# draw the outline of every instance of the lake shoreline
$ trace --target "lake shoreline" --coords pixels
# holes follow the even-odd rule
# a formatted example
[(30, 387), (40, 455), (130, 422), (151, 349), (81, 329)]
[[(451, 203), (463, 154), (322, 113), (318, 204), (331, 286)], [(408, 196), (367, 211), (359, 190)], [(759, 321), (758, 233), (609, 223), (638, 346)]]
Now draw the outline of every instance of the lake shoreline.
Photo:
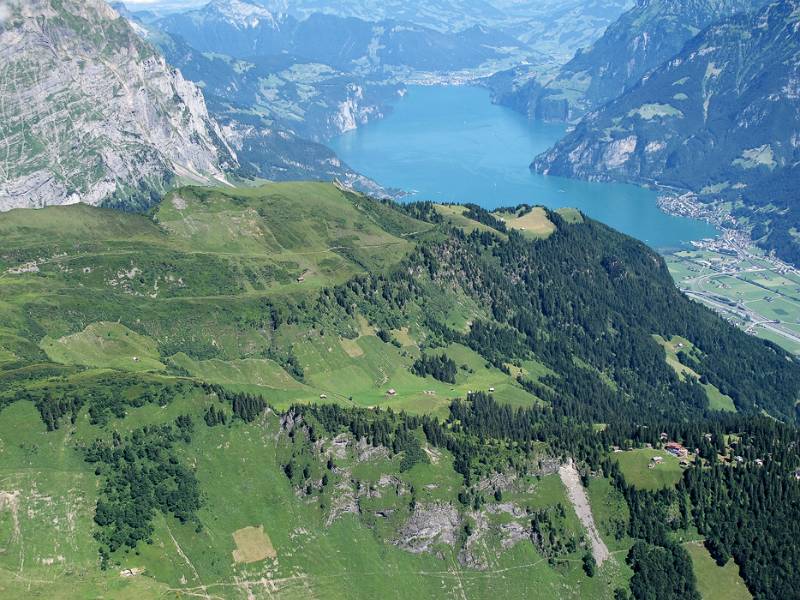
[(406, 95), (397, 101), (386, 117), (332, 139), (330, 145), (343, 162), (380, 185), (401, 201), (427, 200), (439, 203), (476, 203), (489, 210), (518, 204), (541, 205), (552, 209), (572, 207), (663, 252), (690, 247), (692, 241), (717, 236), (719, 231), (704, 221), (667, 214), (657, 206), (658, 191), (626, 183), (598, 183), (534, 174), (529, 169), (530, 159), (556, 143), (565, 133), (565, 125), (530, 121), (512, 109), (491, 103), (490, 90), (480, 86), (454, 86), (408, 86)]

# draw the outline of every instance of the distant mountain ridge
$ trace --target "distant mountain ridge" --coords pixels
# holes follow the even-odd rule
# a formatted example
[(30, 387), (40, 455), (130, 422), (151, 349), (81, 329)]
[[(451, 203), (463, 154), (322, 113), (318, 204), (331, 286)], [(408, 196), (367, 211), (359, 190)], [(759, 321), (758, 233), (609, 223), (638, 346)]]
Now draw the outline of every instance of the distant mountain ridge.
[(342, 69), (366, 69), (385, 66), (437, 71), (477, 66), (485, 61), (503, 56), (502, 47), (520, 44), (513, 38), (477, 25), (458, 33), (442, 32), (413, 23), (393, 20), (369, 21), (354, 17), (344, 17), (333, 14), (314, 13), (300, 19), (284, 12), (274, 12), (253, 1), (231, 0), (213, 0), (202, 8), (166, 16), (154, 23), (160, 30), (180, 36), (198, 50), (245, 58), (285, 53)]
[(648, 72), (678, 53), (686, 42), (713, 23), (737, 13), (753, 10), (764, 4), (763, 0), (637, 0), (636, 5), (624, 14), (589, 48), (578, 51), (572, 60), (565, 64), (551, 81), (536, 78), (526, 79), (524, 69), (494, 79), (496, 101), (538, 119), (561, 121), (570, 121), (616, 98)]
[(735, 202), (734, 214), (749, 221), (754, 227), (753, 235), (765, 248), (776, 250), (784, 259), (800, 264), (800, 244), (797, 236), (800, 214), (796, 192), (800, 176), (800, 0), (778, 0), (755, 14), (737, 15), (710, 27), (692, 40), (676, 56), (650, 74), (613, 102), (590, 114), (556, 146), (535, 159), (532, 167), (539, 172), (587, 179), (608, 180), (617, 179), (674, 186), (698, 191), (708, 201), (722, 199)]
[(345, 17), (357, 17), (366, 21), (397, 20), (410, 22), (443, 32), (459, 32), (478, 25), (501, 31), (528, 45), (535, 55), (546, 55), (560, 63), (569, 59), (578, 48), (588, 45), (600, 36), (605, 28), (631, 4), (630, 0), (372, 0), (340, 0), (333, 2), (322, 0), (302, 0), (291, 3), (290, 12), (301, 18), (319, 12)]
[(157, 32), (147, 37), (159, 48), (170, 63), (180, 69), (185, 76), (202, 87), (210, 110), (218, 120), (245, 114), (260, 114), (274, 125), (288, 129), (305, 138), (320, 142), (383, 116), (389, 112), (388, 102), (398, 99), (403, 86), (391, 84), (374, 84), (371, 80), (341, 72), (329, 67), (304, 63), (298, 58), (287, 55), (260, 57), (243, 60), (213, 53), (205, 53), (193, 48), (180, 36)]

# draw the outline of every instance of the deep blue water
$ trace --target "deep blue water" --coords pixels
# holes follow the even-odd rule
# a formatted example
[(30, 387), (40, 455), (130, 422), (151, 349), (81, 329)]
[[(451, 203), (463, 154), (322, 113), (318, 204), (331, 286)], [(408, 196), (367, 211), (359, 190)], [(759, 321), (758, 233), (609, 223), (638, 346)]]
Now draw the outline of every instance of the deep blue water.
[(697, 220), (670, 216), (657, 209), (655, 192), (630, 185), (591, 183), (534, 174), (527, 168), (534, 156), (548, 148), (565, 133), (562, 125), (533, 122), (509, 109), (491, 104), (487, 90), (471, 87), (412, 87), (388, 117), (336, 138), (329, 145), (352, 167), (387, 187), (414, 192), (413, 199), (449, 202), (472, 202), (488, 208), (524, 203), (545, 205), (551, 208), (575, 207), (592, 217), (658, 248), (675, 248), (689, 241), (715, 235), (716, 231), (712, 226)]

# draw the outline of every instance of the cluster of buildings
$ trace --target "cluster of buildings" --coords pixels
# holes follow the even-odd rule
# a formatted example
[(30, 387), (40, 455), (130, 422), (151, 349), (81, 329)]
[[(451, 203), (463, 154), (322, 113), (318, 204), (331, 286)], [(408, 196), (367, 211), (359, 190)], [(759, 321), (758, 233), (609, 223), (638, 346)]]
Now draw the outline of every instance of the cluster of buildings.
[(680, 444), (676, 442), (668, 442), (664, 447), (665, 451), (674, 456), (678, 458), (684, 458), (688, 457), (689, 452), (685, 447)]
[[(689, 462), (690, 452), (686, 447), (679, 443), (674, 441), (670, 441), (667, 433), (660, 433), (660, 439), (663, 444), (664, 451), (680, 460), (680, 467), (687, 468), (691, 462)], [(744, 465), (747, 461), (742, 455), (734, 455), (733, 457), (725, 456), (719, 457), (723, 462), (734, 463)], [(649, 468), (654, 468), (664, 463), (665, 457), (661, 456), (653, 456), (650, 461)], [(762, 467), (765, 465), (765, 460), (761, 458), (757, 458), (752, 461), (755, 466)], [(794, 479), (800, 482), (800, 467), (793, 472)], [(621, 449), (614, 447), (614, 452), (621, 452)], [(706, 438), (710, 440), (712, 434), (706, 434)], [(652, 445), (648, 444), (646, 446), (652, 448)]]
[[(669, 441), (669, 437), (666, 432), (662, 432), (660, 435), (661, 442), (664, 443), (664, 450), (673, 456), (680, 459), (680, 466), (684, 468), (689, 467), (689, 450), (681, 444), (673, 441)], [(659, 456), (654, 456), (651, 460), (649, 467), (654, 468), (663, 463), (665, 457)]]

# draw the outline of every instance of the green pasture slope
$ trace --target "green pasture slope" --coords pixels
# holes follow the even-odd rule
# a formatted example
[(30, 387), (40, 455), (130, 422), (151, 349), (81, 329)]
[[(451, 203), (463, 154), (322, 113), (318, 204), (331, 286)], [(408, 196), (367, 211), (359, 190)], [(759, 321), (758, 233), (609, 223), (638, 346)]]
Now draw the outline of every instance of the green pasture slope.
[[(130, 383), (113, 375), (125, 372), (163, 382), (192, 378), (266, 396), (274, 406), (286, 408), (293, 402), (335, 402), (360, 406), (390, 406), (419, 413), (444, 413), (450, 400), (473, 390), (494, 388), (499, 399), (522, 406), (538, 402), (514, 380), (462, 345), (450, 345), (443, 351), (460, 365), (455, 385), (415, 376), (409, 370), (431, 333), (417, 323), (396, 331), (389, 344), (360, 316), (349, 333), (289, 324), (269, 335), (264, 301), (278, 307), (289, 298), (296, 302), (365, 271), (379, 272), (401, 260), (432, 227), (381, 205), (323, 184), (271, 184), (260, 188), (232, 191), (191, 188), (174, 191), (148, 217), (77, 205), (33, 211), (14, 210), (0, 217), (0, 366), (6, 391), (22, 377), (31, 393), (43, 392), (57, 376), (59, 385), (85, 390), (96, 380), (120, 392)], [(16, 401), (0, 411), (0, 593), (6, 597), (162, 597), (180, 593), (223, 598), (316, 596), (321, 597), (444, 597), (457, 588), (471, 596), (525, 597), (544, 588), (561, 597), (603, 597), (613, 581), (625, 586), (624, 563), (591, 580), (580, 571), (578, 556), (551, 566), (529, 543), (504, 551), (497, 536), (485, 542), (490, 568), (475, 571), (461, 566), (452, 548), (442, 543), (439, 556), (409, 553), (391, 544), (409, 511), (407, 495), (388, 494), (364, 501), (366, 514), (396, 509), (397, 518), (378, 529), (348, 514), (327, 526), (326, 510), (297, 497), (282, 470), (286, 442), (276, 442), (278, 420), (209, 428), (202, 422), (210, 399), (196, 391), (164, 405), (126, 407), (123, 418), (110, 415), (104, 424), (93, 423), (86, 407), (55, 431), (48, 432), (33, 403)], [(115, 430), (123, 435), (147, 424), (169, 423), (181, 414), (191, 414), (196, 428), (191, 447), (180, 449), (195, 470), (203, 492), (202, 531), (157, 512), (151, 543), (140, 543), (135, 552), (117, 551), (106, 571), (100, 569), (93, 517), (99, 480), (79, 449)], [(393, 461), (359, 462), (351, 467), (361, 480), (378, 484), (381, 476), (401, 477), (418, 490), (417, 502), (456, 502), (461, 480), (446, 452), (402, 475)], [(233, 562), (234, 531), (262, 525), (278, 556), (249, 565)], [(531, 481), (517, 499), (535, 506), (569, 505), (556, 475)], [(474, 304), (441, 298), (448, 321), (462, 326), (478, 314)], [(282, 348), (290, 348), (305, 372), (302, 380), (286, 371)], [(567, 529), (581, 536), (576, 516), (568, 514)], [(510, 518), (499, 513), (497, 527)]]
[[(678, 459), (664, 450), (647, 449), (643, 448), (614, 454), (614, 459), (618, 462), (627, 482), (631, 485), (641, 489), (654, 490), (675, 486), (680, 480), (682, 472)], [(650, 467), (655, 463), (651, 462), (654, 457), (662, 457), (662, 463)]]
[[(473, 351), (463, 347), (446, 350), (461, 366), (456, 384), (451, 385), (413, 375), (408, 368), (421, 355), (415, 336), (422, 345), (428, 332), (415, 324), (406, 345), (387, 343), (378, 338), (374, 328), (344, 332), (287, 325), (274, 335), (268, 334), (269, 306), (311, 298), (319, 289), (343, 282), (362, 272), (378, 272), (400, 261), (432, 227), (390, 208), (326, 184), (294, 183), (231, 191), (187, 188), (170, 193), (149, 218), (79, 205), (33, 211), (15, 210), (0, 218), (0, 235), (9, 253), (0, 258), (0, 317), (0, 360), (26, 359), (129, 371), (170, 371), (254, 393), (265, 393), (276, 406), (285, 407), (291, 403), (319, 401), (322, 396), (360, 406), (388, 406), (420, 412), (442, 411), (451, 398), (466, 396), (467, 391), (494, 388), (499, 398), (524, 406), (533, 400), (511, 377), (489, 366)], [(442, 296), (441, 305), (451, 323), (465, 323), (479, 314), (477, 307)], [(273, 349), (290, 347), (306, 374), (302, 381), (287, 373)]]
[(750, 600), (752, 596), (741, 579), (737, 565), (731, 560), (724, 567), (720, 567), (714, 560), (701, 542), (690, 542), (685, 545), (691, 557), (698, 584), (698, 588), (704, 600)]
[[(417, 430), (420, 453), (409, 466), (408, 452), (359, 447), (351, 434), (329, 435), (319, 425), (296, 436), (281, 414), (294, 405), (326, 404), (446, 417), (451, 401), (476, 391), (491, 392), (498, 402), (520, 409), (545, 406), (555, 373), (534, 353), (513, 362), (489, 361), (474, 348), (445, 338), (431, 320), (466, 334), (475, 322), (491, 318), (485, 306), (462, 288), (420, 277), (417, 292), (426, 302), (388, 309), (376, 300), (343, 309), (332, 298), (343, 285), (365, 286), (366, 274), (381, 282), (424, 241), (442, 241), (444, 229), (392, 207), (325, 183), (286, 183), (243, 189), (181, 188), (170, 193), (146, 216), (78, 205), (0, 214), (0, 597), (93, 598), (361, 598), (534, 597), (611, 599), (633, 576), (624, 558), (634, 541), (626, 535), (629, 517), (626, 501), (607, 478), (590, 477), (588, 492), (600, 534), (612, 555), (591, 578), (583, 570), (586, 534), (544, 449), (531, 448), (535, 460), (514, 480), (485, 478), (475, 501), (463, 498), (464, 480), (450, 451), (429, 445)], [(157, 426), (180, 432), (167, 448), (118, 452), (146, 473), (176, 471), (195, 483), (200, 506), (189, 519), (155, 507), (139, 519), (153, 528), (129, 547), (101, 541), (111, 525), (95, 522), (98, 504), (114, 507), (114, 469), (85, 459), (98, 440), (117, 449), (142, 439), (144, 428)], [(619, 456), (623, 472), (635, 485), (652, 488), (677, 482), (671, 463), (650, 474), (638, 451)], [(414, 363), (423, 355), (453, 362), (456, 375), (448, 382), (413, 374)], [(417, 516), (443, 528), (425, 548), (403, 549)], [(453, 206), (433, 209), (464, 231), (492, 232)], [(566, 213), (551, 223), (539, 208), (523, 226), (555, 232), (556, 222), (582, 223), (579, 213)], [(224, 394), (262, 395), (272, 408), (251, 415)], [(485, 471), (500, 470), (514, 453), (500, 443), (486, 459)], [(163, 485), (164, 498), (177, 498), (186, 490), (174, 482)], [(234, 533), (261, 531), (242, 549)], [(539, 538), (530, 532), (533, 517), (546, 524)], [(608, 375), (593, 371), (610, 388)]]
[[(209, 428), (202, 424), (202, 410), (210, 400), (192, 395), (178, 399), (165, 409), (150, 406), (132, 410), (127, 417), (112, 424), (122, 434), (148, 423), (158, 423), (181, 414), (192, 414), (198, 426), (191, 447), (183, 449), (183, 458), (191, 462), (206, 498), (200, 513), (204, 531), (170, 517), (156, 516), (151, 543), (140, 545), (136, 552), (120, 552), (107, 570), (99, 570), (92, 518), (97, 494), (93, 470), (74, 448), (100, 434), (82, 414), (75, 425), (47, 433), (31, 404), (18, 402), (3, 410), (0, 438), (4, 441), (0, 474), (5, 502), (0, 523), (0, 592), (5, 597), (127, 597), (152, 598), (191, 595), (228, 598), (313, 596), (326, 598), (417, 597), (449, 597), (453, 590), (462, 590), (469, 597), (525, 598), (545, 591), (549, 596), (567, 598), (606, 597), (609, 585), (624, 585), (625, 569), (618, 561), (590, 580), (580, 571), (578, 554), (552, 567), (528, 541), (503, 552), (499, 534), (489, 535), (481, 549), (490, 563), (482, 570), (463, 568), (449, 545), (437, 544), (439, 555), (409, 553), (393, 545), (402, 516), (409, 516), (408, 499), (383, 486), (381, 497), (363, 501), (367, 522), (348, 514), (330, 524), (317, 503), (298, 497), (280, 468), (291, 448), (285, 439), (277, 440), (278, 422), (273, 416), (249, 425)], [(397, 477), (420, 490), (417, 503), (455, 502), (461, 479), (452, 470), (452, 458), (444, 452), (431, 464), (418, 466), (402, 475), (393, 460), (377, 459), (365, 464), (350, 457), (337, 460), (337, 470), (355, 476), (365, 485), (378, 486), (381, 476)], [(230, 558), (236, 547), (232, 533), (249, 526), (263, 526), (278, 557), (249, 564), (238, 564)], [(504, 500), (534, 507), (569, 506), (557, 475), (525, 481), (525, 490)], [(564, 523), (570, 535), (582, 535), (575, 513), (568, 513)], [(524, 520), (501, 512), (492, 518), (495, 531), (505, 523)], [(394, 523), (370, 514), (397, 510)], [(331, 486), (348, 481), (332, 476)]]

